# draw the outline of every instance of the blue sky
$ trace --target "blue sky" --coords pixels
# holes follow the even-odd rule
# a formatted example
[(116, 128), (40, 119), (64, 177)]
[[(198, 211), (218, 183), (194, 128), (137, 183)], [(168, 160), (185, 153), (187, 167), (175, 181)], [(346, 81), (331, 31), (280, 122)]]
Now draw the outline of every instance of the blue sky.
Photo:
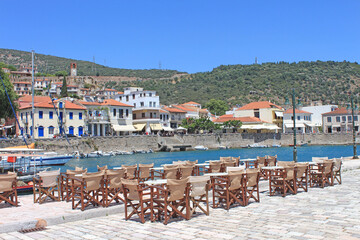
[(1, 0), (2, 25), (0, 39), (0, 48), (8, 48), (29, 51), (33, 49), (39, 53), (90, 61), (95, 57), (97, 63), (113, 67), (139, 69), (159, 68), (160, 61), (163, 69), (174, 69), (191, 73), (202, 71), (210, 71), (219, 65), (236, 64), (253, 64), (256, 56), (259, 63), (282, 61), (288, 62), (326, 60), (359, 62), (360, 52), (359, 44), (360, 40), (360, 1), (354, 0), (279, 1), (259, 0), (244, 1), (226, 0), (218, 1), (206, 0), (202, 1), (188, 0), (100, 1), (48, 1), (9, 1)]

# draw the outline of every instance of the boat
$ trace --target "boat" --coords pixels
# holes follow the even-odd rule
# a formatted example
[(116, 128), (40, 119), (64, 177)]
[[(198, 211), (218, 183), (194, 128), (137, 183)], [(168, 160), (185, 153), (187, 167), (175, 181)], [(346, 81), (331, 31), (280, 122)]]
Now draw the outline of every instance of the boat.
[(247, 146), (251, 148), (267, 148), (268, 146), (267, 145), (263, 145), (256, 143), (252, 144)]
[(194, 149), (197, 150), (202, 150), (203, 151), (208, 150), (208, 148), (203, 146), (204, 145), (197, 145), (199, 146), (195, 146)]
[(103, 156), (103, 155), (102, 151), (93, 151), (95, 152), (91, 152), (88, 154), (87, 155), (88, 158), (93, 158)]
[[(299, 147), (302, 146), (308, 146), (308, 144), (307, 143), (304, 143), (300, 144), (295, 145)], [(289, 147), (294, 147), (294, 144), (289, 144)]]
[(224, 146), (220, 146), (217, 148), (222, 149), (229, 149), (231, 147)]
[(272, 147), (281, 147), (281, 145), (279, 144), (273, 144)]
[(60, 165), (64, 165), (70, 160), (75, 157), (73, 156), (75, 155), (62, 155), (55, 152), (45, 152), (39, 154), (43, 156), (37, 157), (35, 157), (30, 160), (30, 161), (32, 165), (35, 160), (37, 166), (43, 166)]

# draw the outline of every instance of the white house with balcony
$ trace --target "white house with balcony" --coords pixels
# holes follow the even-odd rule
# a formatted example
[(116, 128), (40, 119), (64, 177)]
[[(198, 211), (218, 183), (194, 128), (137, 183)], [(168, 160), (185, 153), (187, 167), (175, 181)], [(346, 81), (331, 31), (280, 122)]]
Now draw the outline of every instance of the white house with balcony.
[[(311, 133), (315, 131), (314, 127), (315, 127), (312, 123), (312, 113), (302, 110), (295, 109), (295, 124), (296, 132), (299, 133)], [(294, 109), (290, 108), (283, 113), (283, 132), (286, 133), (293, 133), (293, 129), (294, 119), (293, 110)]]
[(163, 109), (164, 110), (166, 110), (170, 115), (170, 127), (173, 129), (177, 129), (182, 122), (187, 116), (187, 112), (179, 109), (177, 108), (172, 107), (168, 107), (164, 106)]
[(353, 122), (354, 120), (355, 130), (357, 132), (359, 132), (359, 112), (357, 111), (354, 112), (354, 119), (352, 119), (352, 115), (351, 110), (349, 111), (345, 108), (338, 108), (333, 111), (322, 114), (323, 127), (323, 131), (326, 133), (351, 133), (353, 130)]
[(143, 88), (131, 87), (127, 87), (122, 94), (115, 95), (115, 100), (133, 106), (132, 113), (133, 126), (134, 126), (137, 132), (148, 133), (157, 132), (163, 129), (160, 123), (160, 106), (159, 97), (156, 93), (156, 91), (148, 90), (143, 90)]
[[(62, 83), (58, 82), (56, 83), (51, 83), (50, 92), (52, 94), (60, 95), (62, 86)], [(73, 94), (78, 95), (79, 93), (79, 87), (75, 85), (67, 85), (67, 91), (69, 95)]]

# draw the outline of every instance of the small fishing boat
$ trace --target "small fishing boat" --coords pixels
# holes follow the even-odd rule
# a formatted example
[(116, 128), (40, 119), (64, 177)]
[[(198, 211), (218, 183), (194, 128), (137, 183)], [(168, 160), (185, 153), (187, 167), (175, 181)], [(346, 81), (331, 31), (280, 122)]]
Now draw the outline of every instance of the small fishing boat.
[(93, 151), (95, 152), (91, 152), (88, 154), (87, 155), (88, 158), (92, 158), (99, 157), (103, 156), (103, 155), (102, 151)]
[(247, 146), (251, 148), (267, 148), (268, 146), (267, 145), (263, 145), (256, 143), (252, 144)]
[(195, 146), (194, 149), (197, 150), (205, 151), (209, 149), (208, 148), (203, 146), (204, 145), (197, 145), (199, 146)]

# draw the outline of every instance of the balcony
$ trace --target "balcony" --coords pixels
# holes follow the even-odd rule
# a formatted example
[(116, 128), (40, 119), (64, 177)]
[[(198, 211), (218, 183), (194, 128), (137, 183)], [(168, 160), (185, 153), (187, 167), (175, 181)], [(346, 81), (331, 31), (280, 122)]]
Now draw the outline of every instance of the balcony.
[(143, 105), (145, 106), (137, 106), (133, 108), (133, 113), (134, 111), (147, 110), (160, 110), (160, 107), (152, 107), (148, 105)]
[(160, 118), (153, 118), (147, 117), (149, 118), (144, 117), (146, 118), (139, 118), (133, 119), (133, 123), (138, 123), (153, 122), (160, 122)]

